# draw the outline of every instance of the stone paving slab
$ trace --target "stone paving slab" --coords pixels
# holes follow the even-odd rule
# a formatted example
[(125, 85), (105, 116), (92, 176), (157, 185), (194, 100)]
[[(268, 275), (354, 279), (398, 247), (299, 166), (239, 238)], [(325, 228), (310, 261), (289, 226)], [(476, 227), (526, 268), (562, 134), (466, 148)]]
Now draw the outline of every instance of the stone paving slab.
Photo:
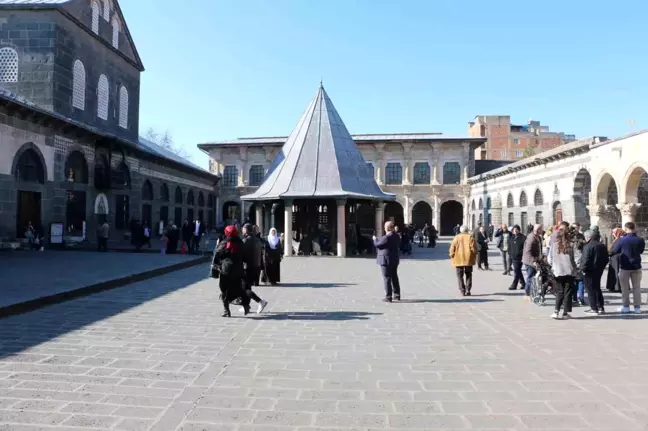
[(54, 251), (34, 252), (23, 251), (19, 252), (9, 252), (0, 254), (0, 310), (22, 303), (71, 291), (165, 268), (195, 260), (199, 256), (189, 255), (167, 255), (139, 253), (105, 253), (73, 251)]
[(499, 273), (496, 257), (493, 271), (477, 273), (472, 297), (458, 297), (453, 272), (446, 258), (447, 244), (434, 251), (415, 251), (415, 258), (402, 261), (403, 303), (382, 304), (381, 279), (376, 265), (370, 259), (294, 258), (283, 261), (281, 287), (260, 287), (257, 292), (271, 302), (265, 314), (221, 319), (216, 282), (204, 279), (205, 268), (197, 267), (5, 319), (0, 327), (0, 430), (52, 429), (293, 431), (338, 430), (558, 430), (603, 429), (619, 431), (648, 429), (648, 352), (644, 316), (589, 318), (577, 308), (571, 321), (549, 320), (550, 309), (525, 303), (519, 293), (505, 290), (510, 280)]

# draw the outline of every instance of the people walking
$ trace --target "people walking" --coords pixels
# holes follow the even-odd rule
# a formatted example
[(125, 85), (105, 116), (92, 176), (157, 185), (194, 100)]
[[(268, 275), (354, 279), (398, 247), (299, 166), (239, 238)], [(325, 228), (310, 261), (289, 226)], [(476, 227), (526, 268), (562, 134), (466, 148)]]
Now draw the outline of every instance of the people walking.
[(242, 227), (243, 241), (244, 276), (245, 288), (247, 296), (258, 304), (257, 311), (258, 314), (264, 310), (268, 303), (257, 295), (253, 290), (253, 286), (258, 285), (258, 280), (262, 265), (263, 259), (263, 242), (254, 233), (252, 225), (246, 224)]
[(103, 252), (107, 252), (108, 248), (109, 226), (108, 222), (105, 219), (99, 228), (98, 233), (98, 250)]
[(522, 262), (525, 267), (526, 276), (525, 281), (525, 300), (530, 300), (530, 291), (533, 278), (537, 272), (539, 264), (542, 258), (542, 224), (537, 224), (532, 227), (532, 231), (526, 236), (523, 253)]
[(193, 223), (192, 227), (191, 244), (187, 244), (191, 246), (191, 253), (198, 254), (200, 250), (200, 241), (205, 231), (205, 227), (200, 219), (196, 219)]
[(264, 248), (263, 259), (263, 271), (261, 281), (275, 285), (280, 282), (280, 268), (282, 257), (282, 244), (275, 228), (271, 228), (267, 237)]
[(634, 312), (638, 314), (641, 313), (641, 298), (642, 260), (642, 254), (645, 250), (645, 240), (637, 235), (635, 231), (635, 224), (632, 222), (627, 222), (624, 227), (626, 235), (615, 243), (611, 251), (614, 254), (619, 254), (619, 278), (622, 294), (622, 307), (618, 310), (622, 313), (630, 313), (630, 294), (632, 291), (633, 297)]
[(509, 238), (508, 243), (508, 252), (511, 263), (514, 279), (508, 290), (516, 290), (519, 284), (521, 290), (524, 288), (524, 278), (522, 272), (522, 261), (526, 237), (521, 232), (520, 226), (514, 225), (512, 230), (512, 234)]
[[(574, 276), (577, 268), (574, 258), (574, 249), (567, 236), (567, 232), (558, 229), (557, 234), (548, 254), (548, 262), (556, 279), (555, 306), (554, 312), (551, 316), (553, 319), (570, 318), (569, 313), (571, 309), (572, 295), (572, 291), (574, 287)], [(560, 314), (561, 306), (563, 310), (562, 315)]]
[(475, 238), (470, 232), (468, 226), (464, 225), (460, 227), (460, 233), (454, 237), (449, 250), (449, 256), (455, 269), (459, 290), (463, 296), (471, 296), (472, 282), (473, 267), (475, 264), (478, 252), (478, 247)]
[(587, 292), (590, 309), (585, 311), (585, 313), (592, 314), (604, 314), (604, 300), (601, 288), (601, 279), (605, 268), (609, 261), (608, 251), (604, 244), (602, 244), (596, 234), (592, 230), (587, 230), (584, 235), (585, 244), (583, 247), (580, 266), (584, 287)]
[(503, 275), (510, 275), (511, 271), (512, 263), (509, 251), (509, 246), (511, 237), (510, 233), (506, 224), (502, 224), (497, 230), (494, 235), (497, 240), (496, 246), (499, 250), (502, 258), (503, 268)]
[(488, 255), (488, 245), (490, 240), (484, 226), (480, 226), (478, 231), (475, 234), (478, 247), (478, 251), (477, 264), (479, 270), (489, 270)]
[(400, 242), (400, 237), (395, 231), (394, 223), (389, 221), (384, 224), (385, 235), (378, 239), (374, 234), (373, 239), (374, 245), (377, 251), (377, 256), (376, 260), (381, 269), (381, 273), (383, 277), (385, 295), (383, 299), (384, 302), (400, 301), (401, 297), (401, 292), (398, 273)]
[(221, 292), (221, 298), (224, 310), (222, 316), (225, 317), (231, 317), (229, 305), (236, 300), (240, 300), (246, 316), (249, 312), (249, 303), (250, 299), (246, 293), (244, 287), (243, 248), (243, 244), (238, 235), (237, 229), (233, 226), (229, 226), (225, 228), (225, 239), (215, 248), (212, 261), (211, 277), (219, 279), (219, 285)]

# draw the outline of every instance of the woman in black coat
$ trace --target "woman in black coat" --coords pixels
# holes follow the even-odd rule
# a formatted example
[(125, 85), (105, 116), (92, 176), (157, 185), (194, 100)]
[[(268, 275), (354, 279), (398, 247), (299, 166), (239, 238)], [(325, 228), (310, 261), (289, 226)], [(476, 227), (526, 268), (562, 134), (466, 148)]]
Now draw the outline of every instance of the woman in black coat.
[(219, 284), (224, 310), (222, 317), (231, 317), (229, 304), (235, 301), (240, 301), (246, 316), (249, 312), (249, 297), (245, 294), (244, 285), (243, 256), (243, 243), (239, 236), (236, 227), (232, 226), (225, 227), (225, 237), (223, 241), (218, 244), (214, 251), (211, 276), (219, 279)]

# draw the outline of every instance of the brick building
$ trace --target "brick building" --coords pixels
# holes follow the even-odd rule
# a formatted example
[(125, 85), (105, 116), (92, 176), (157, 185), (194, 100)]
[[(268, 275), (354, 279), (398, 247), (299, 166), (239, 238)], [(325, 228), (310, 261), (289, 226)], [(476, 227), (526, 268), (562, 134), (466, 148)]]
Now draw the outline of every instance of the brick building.
[(0, 225), (0, 238), (21, 237), (28, 222), (42, 225), (47, 234), (50, 223), (64, 223), (66, 236), (81, 237), (85, 229), (89, 240), (94, 242), (97, 224), (106, 218), (111, 226), (112, 240), (122, 238), (132, 219), (139, 219), (156, 227), (160, 221), (180, 222), (185, 218), (213, 221), (218, 177), (155, 144), (139, 138), (139, 114), (140, 74), (144, 69), (117, 0), (16, 0), (0, 2)]
[(551, 132), (548, 126), (544, 126), (538, 121), (530, 121), (524, 125), (516, 125), (511, 123), (510, 116), (479, 115), (470, 123), (468, 128), (469, 136), (487, 138), (486, 144), (475, 151), (475, 160), (508, 160), (513, 161), (575, 141), (575, 135), (567, 135), (561, 132)]

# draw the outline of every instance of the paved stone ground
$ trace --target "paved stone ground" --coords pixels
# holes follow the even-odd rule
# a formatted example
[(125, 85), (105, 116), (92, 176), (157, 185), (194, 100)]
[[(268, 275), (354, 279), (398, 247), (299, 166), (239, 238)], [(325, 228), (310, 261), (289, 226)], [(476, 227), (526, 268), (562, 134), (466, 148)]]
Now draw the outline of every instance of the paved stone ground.
[(41, 252), (20, 251), (12, 252), (4, 252), (0, 254), (0, 308), (45, 296), (51, 295), (143, 272), (176, 264), (197, 257), (184, 255), (165, 255), (142, 253), (119, 253), (109, 252), (105, 253), (74, 251), (48, 251)]
[(446, 258), (447, 243), (432, 252), (415, 250), (418, 258), (402, 262), (403, 303), (383, 304), (379, 272), (371, 259), (294, 258), (284, 262), (282, 287), (261, 287), (258, 292), (272, 302), (264, 315), (221, 319), (217, 289), (213, 281), (203, 279), (206, 268), (198, 267), (0, 321), (0, 430), (18, 431), (76, 429), (218, 431), (429, 430), (558, 430), (605, 429), (619, 431), (648, 429), (648, 336), (644, 316), (588, 318), (578, 309), (570, 322), (549, 320), (550, 309), (524, 303), (518, 293), (504, 290), (511, 280), (495, 271), (477, 274), (472, 298), (458, 298), (453, 273)]

